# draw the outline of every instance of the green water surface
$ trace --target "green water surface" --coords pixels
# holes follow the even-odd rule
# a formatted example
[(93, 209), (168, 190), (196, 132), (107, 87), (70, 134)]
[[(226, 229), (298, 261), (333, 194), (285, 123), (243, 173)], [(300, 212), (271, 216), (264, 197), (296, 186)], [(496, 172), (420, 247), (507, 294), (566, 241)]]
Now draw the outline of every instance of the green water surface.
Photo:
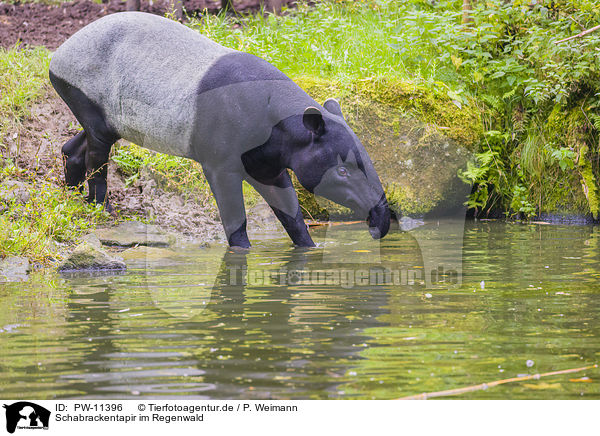
[[(365, 229), (342, 225), (333, 235), (322, 228), (313, 232), (320, 247), (310, 250), (293, 249), (288, 239), (258, 239), (248, 252), (232, 252), (223, 246), (182, 250), (169, 261), (133, 263), (124, 274), (33, 275), (28, 282), (0, 285), (0, 397), (17, 399), (89, 398), (310, 399), (386, 399), (456, 388), (518, 376), (586, 366), (600, 362), (600, 228), (487, 222), (469, 223), (444, 229), (435, 222), (408, 232), (394, 231), (379, 243), (371, 241)], [(600, 398), (600, 369), (593, 369), (571, 374), (513, 383), (461, 395), (454, 398), (487, 399), (547, 399)]]

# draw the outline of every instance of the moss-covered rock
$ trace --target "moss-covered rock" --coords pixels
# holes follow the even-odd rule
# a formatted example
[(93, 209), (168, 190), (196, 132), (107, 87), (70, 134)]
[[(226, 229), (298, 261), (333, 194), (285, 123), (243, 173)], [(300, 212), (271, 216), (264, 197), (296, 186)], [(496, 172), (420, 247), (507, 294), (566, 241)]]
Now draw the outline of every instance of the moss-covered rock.
[(26, 281), (31, 268), (28, 259), (23, 257), (11, 256), (0, 260), (0, 283), (18, 281)]
[[(463, 105), (459, 107), (442, 93), (417, 86), (409, 82), (381, 78), (360, 80), (346, 85), (338, 82), (303, 76), (293, 79), (320, 103), (331, 97), (337, 98), (341, 103), (347, 122), (361, 140), (368, 152), (381, 179), (389, 201), (393, 208), (404, 215), (421, 215), (442, 208), (451, 208), (461, 205), (466, 199), (470, 188), (458, 180), (457, 171), (464, 166), (472, 150), (476, 148), (483, 134), (479, 112), (474, 105)], [(338, 216), (349, 216), (351, 211), (313, 196), (296, 183), (301, 204), (307, 215), (317, 218), (326, 218), (331, 215)]]
[(107, 252), (95, 242), (86, 240), (77, 246), (72, 253), (63, 260), (57, 269), (61, 271), (88, 270), (122, 270), (126, 269), (125, 263), (119, 258), (111, 255)]

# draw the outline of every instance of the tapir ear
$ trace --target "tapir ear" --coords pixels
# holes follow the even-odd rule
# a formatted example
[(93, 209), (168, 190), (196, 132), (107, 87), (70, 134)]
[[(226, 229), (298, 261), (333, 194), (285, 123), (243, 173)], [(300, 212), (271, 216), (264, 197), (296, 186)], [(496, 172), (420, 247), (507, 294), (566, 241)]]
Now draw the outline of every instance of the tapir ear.
[(320, 111), (315, 107), (309, 107), (304, 111), (303, 118), (303, 123), (306, 128), (317, 135), (321, 135), (324, 131), (324, 122), (323, 117)]
[(357, 166), (357, 161), (355, 153), (353, 150), (350, 150), (346, 158), (346, 164)]
[(341, 107), (339, 103), (336, 99), (332, 98), (328, 98), (324, 103), (323, 106), (326, 110), (335, 115), (337, 115), (343, 118)]

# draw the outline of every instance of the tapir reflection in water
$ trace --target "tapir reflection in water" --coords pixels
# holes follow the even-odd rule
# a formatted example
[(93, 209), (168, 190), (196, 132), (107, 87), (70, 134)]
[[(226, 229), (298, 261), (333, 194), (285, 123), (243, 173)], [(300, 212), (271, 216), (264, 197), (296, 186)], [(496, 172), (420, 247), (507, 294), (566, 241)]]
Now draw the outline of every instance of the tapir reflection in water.
[(107, 200), (107, 164), (112, 146), (120, 137), (155, 151), (190, 158), (200, 162), (216, 200), (227, 239), (231, 246), (249, 247), (241, 181), (247, 180), (266, 200), (294, 243), (299, 246), (314, 246), (302, 216), (297, 197), (287, 170), (293, 170), (301, 184), (309, 191), (352, 209), (367, 219), (372, 238), (381, 238), (389, 231), (390, 211), (378, 176), (365, 149), (344, 119), (337, 100), (329, 99), (321, 106), (283, 73), (261, 58), (223, 47), (183, 25), (164, 18), (139, 12), (124, 12), (106, 16), (81, 29), (56, 50), (50, 64), (50, 80), (57, 92), (69, 107), (84, 129), (63, 146), (66, 184), (77, 187), (88, 178), (89, 200), (104, 204), (110, 210)]

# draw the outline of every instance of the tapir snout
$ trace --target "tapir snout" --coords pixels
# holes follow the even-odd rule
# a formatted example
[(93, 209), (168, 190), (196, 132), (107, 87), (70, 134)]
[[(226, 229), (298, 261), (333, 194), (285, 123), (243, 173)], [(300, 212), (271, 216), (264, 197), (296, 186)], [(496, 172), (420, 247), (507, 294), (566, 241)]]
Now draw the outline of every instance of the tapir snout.
[(377, 205), (370, 209), (367, 220), (369, 227), (369, 231), (373, 239), (379, 239), (384, 237), (388, 232), (390, 227), (391, 213), (385, 195), (383, 195)]

